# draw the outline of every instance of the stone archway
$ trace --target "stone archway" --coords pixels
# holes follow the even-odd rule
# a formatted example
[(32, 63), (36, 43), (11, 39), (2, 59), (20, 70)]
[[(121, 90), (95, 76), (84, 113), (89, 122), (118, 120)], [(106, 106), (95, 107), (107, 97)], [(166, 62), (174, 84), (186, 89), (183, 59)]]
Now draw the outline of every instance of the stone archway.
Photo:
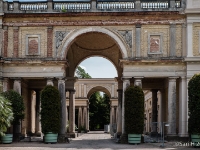
[(57, 54), (57, 58), (60, 58), (61, 60), (65, 59), (65, 57), (67, 54), (69, 48), (76, 38), (81, 35), (87, 33), (93, 32), (97, 32), (105, 34), (109, 36), (114, 39), (118, 46), (121, 52), (122, 56), (122, 58), (127, 58), (128, 56), (126, 49), (126, 47), (122, 40), (117, 35), (111, 31), (107, 29), (99, 27), (96, 27), (92, 26), (94, 27), (89, 27), (77, 30), (75, 30), (75, 31), (71, 33), (66, 37), (64, 38), (66, 39), (63, 45), (63, 46)]

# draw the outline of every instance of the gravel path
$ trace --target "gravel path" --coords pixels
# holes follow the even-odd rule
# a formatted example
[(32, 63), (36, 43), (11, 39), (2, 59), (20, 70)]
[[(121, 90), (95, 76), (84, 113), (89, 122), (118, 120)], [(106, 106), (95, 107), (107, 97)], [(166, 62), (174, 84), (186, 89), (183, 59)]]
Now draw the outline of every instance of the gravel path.
[(61, 143), (53, 144), (45, 144), (41, 142), (23, 142), (8, 144), (0, 144), (0, 150), (53, 150), (51, 149), (60, 150), (109, 150), (130, 150), (134, 149), (149, 150), (168, 149), (181, 149), (190, 150), (194, 149), (193, 147), (183, 146), (177, 146), (177, 143), (173, 142), (165, 143), (165, 148), (160, 148), (161, 143), (144, 143), (139, 145), (123, 144), (117, 144), (113, 138), (111, 138), (110, 134), (104, 133), (102, 131), (98, 131), (92, 132), (91, 130), (88, 134), (84, 134), (74, 139), (69, 143), (65, 143), (59, 144)]

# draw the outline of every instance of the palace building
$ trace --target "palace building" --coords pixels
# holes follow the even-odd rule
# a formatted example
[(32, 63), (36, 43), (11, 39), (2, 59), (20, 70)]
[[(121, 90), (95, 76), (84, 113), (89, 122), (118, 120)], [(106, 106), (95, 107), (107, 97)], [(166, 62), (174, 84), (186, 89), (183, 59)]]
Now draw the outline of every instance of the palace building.
[[(71, 135), (75, 135), (75, 109), (79, 109), (80, 115), (80, 122), (89, 128), (88, 109), (88, 100), (92, 92), (101, 90), (109, 95), (111, 102), (111, 123), (117, 123), (117, 134), (121, 134), (125, 133), (124, 120), (124, 92), (127, 86), (131, 84), (140, 86), (146, 93), (151, 92), (151, 112), (147, 113), (147, 107), (145, 113), (148, 122), (167, 122), (171, 125), (167, 128), (167, 135), (172, 136), (187, 137), (188, 103), (187, 84), (193, 75), (200, 72), (200, 0), (39, 0), (34, 2), (33, 0), (0, 0), (0, 49), (1, 57), (0, 76), (3, 87), (3, 91), (13, 89), (20, 93), (24, 99), (26, 116), (22, 123), (21, 133), (25, 134), (32, 131), (40, 132), (39, 117), (40, 103), (39, 92), (47, 85), (52, 85), (57, 86), (61, 94), (62, 112), (62, 123), (60, 135), (65, 134), (66, 122), (70, 121), (69, 131)], [(104, 79), (78, 80), (75, 76), (75, 71), (78, 65), (84, 60), (93, 56), (100, 56), (106, 58), (115, 66), (118, 76), (114, 79)], [(152, 128), (146, 126), (146, 130), (156, 132), (157, 128), (155, 123)], [(158, 97), (159, 99), (159, 109), (158, 106)]]

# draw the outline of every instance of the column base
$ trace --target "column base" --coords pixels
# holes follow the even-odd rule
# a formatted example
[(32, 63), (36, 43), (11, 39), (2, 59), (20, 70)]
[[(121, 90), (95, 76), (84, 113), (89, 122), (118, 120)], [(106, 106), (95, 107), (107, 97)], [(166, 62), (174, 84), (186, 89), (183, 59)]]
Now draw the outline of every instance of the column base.
[(37, 132), (35, 134), (37, 137), (41, 137), (42, 133), (41, 132)]
[(167, 135), (167, 138), (166, 136), (165, 140), (170, 141), (181, 141), (188, 142), (189, 141), (189, 137), (180, 137), (177, 135)]
[(179, 137), (190, 137), (188, 136), (190, 135), (186, 134), (179, 133)]
[(123, 133), (120, 137), (120, 141), (119, 142), (123, 144), (128, 144), (128, 135), (125, 133)]
[(66, 135), (64, 134), (59, 134), (58, 137), (58, 143), (66, 143)]
[(71, 138), (76, 138), (77, 136), (78, 135), (74, 132), (70, 132), (72, 133), (67, 133), (67, 136)]

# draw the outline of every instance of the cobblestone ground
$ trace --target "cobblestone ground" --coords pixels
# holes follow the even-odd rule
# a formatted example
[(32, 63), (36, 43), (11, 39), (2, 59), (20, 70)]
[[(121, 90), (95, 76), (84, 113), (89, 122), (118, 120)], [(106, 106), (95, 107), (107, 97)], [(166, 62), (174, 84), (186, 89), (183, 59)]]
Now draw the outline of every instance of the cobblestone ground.
[(103, 131), (94, 132), (90, 131), (89, 133), (85, 134), (82, 135), (76, 138), (71, 140), (70, 143), (66, 143), (60, 144), (61, 143), (53, 144), (45, 144), (41, 142), (23, 142), (8, 144), (0, 144), (0, 150), (53, 150), (51, 149), (60, 150), (93, 150), (91, 149), (98, 150), (130, 150), (134, 149), (149, 150), (168, 149), (172, 149), (176, 150), (177, 149), (194, 150), (194, 148), (190, 146), (185, 146), (181, 146), (181, 144), (187, 144), (189, 145), (189, 143), (181, 143), (171, 142), (165, 143), (165, 148), (160, 148), (161, 143), (143, 143), (139, 145), (123, 144), (117, 144), (113, 138), (111, 138), (110, 134), (104, 133), (103, 132)]

